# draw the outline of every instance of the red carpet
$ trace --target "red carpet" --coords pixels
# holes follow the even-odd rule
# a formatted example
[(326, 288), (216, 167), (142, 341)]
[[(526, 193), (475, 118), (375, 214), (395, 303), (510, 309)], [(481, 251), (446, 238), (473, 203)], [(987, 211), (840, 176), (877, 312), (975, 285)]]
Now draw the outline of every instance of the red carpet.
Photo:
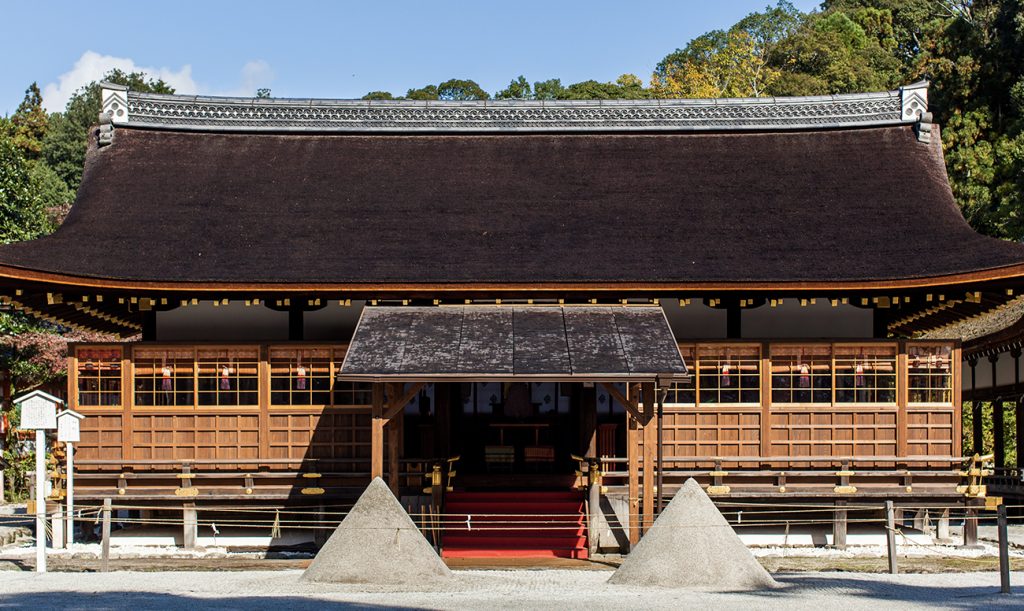
[(583, 559), (587, 557), (584, 508), (582, 494), (578, 492), (454, 492), (449, 494), (445, 510), (447, 527), (444, 535), (442, 553), (442, 558), (493, 558), (504, 557), (545, 558), (554, 557)]

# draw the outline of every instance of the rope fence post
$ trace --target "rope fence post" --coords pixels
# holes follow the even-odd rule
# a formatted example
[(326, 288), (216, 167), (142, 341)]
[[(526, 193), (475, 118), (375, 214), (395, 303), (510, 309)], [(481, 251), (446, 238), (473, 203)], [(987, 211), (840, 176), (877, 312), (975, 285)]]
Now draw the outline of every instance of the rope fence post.
[(110, 539), (111, 533), (111, 523), (112, 503), (111, 499), (107, 498), (103, 501), (102, 518), (102, 526), (101, 531), (102, 535), (101, 568), (101, 572), (109, 572)]
[(895, 529), (895, 518), (893, 501), (885, 500), (886, 524), (887, 546), (888, 555), (889, 573), (894, 575), (898, 573), (896, 550)]
[(1005, 504), (1002, 503), (997, 507), (998, 531), (999, 563), (1000, 581), (1000, 591), (1003, 595), (1011, 593), (1010, 582), (1010, 569), (1008, 551), (1008, 541), (1007, 512)]

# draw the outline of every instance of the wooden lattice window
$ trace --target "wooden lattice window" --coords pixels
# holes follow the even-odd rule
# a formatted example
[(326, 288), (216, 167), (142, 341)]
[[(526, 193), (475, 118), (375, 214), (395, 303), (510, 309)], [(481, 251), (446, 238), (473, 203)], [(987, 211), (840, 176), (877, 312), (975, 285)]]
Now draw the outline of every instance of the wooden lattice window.
[(237, 349), (202, 349), (198, 351), (197, 368), (197, 397), (199, 406), (258, 406), (258, 348), (239, 348)]
[(76, 349), (77, 365), (77, 379), (78, 405), (82, 407), (103, 407), (120, 406), (122, 402), (122, 370), (121, 366), (122, 352), (121, 347), (107, 347), (103, 348), (80, 348)]
[(835, 357), (834, 361), (836, 386), (836, 403), (873, 403), (896, 404), (896, 363), (897, 347), (893, 345), (866, 345), (860, 346), (840, 345), (835, 347)]
[(704, 345), (697, 348), (696, 365), (698, 387), (697, 392), (699, 404), (748, 404), (752, 405), (760, 403), (760, 346), (750, 346)]
[(772, 402), (780, 404), (831, 404), (833, 400), (832, 350), (830, 345), (772, 345), (771, 350), (771, 368)]
[(334, 405), (348, 407), (361, 406), (368, 406), (372, 404), (372, 386), (370, 383), (358, 382), (349, 382), (335, 381), (333, 391)]
[(194, 354), (191, 349), (135, 349), (134, 354), (134, 404), (140, 406), (193, 406), (195, 402)]
[(952, 345), (915, 345), (911, 344), (907, 348), (908, 382), (909, 404), (937, 404), (948, 405), (952, 404)]
[[(696, 399), (696, 385), (695, 380), (696, 376), (691, 376), (690, 380), (686, 382), (674, 382), (669, 387), (665, 399), (665, 403), (669, 405), (676, 405), (691, 406), (695, 405)], [(693, 372), (696, 370), (695, 350), (695, 346), (680, 345), (679, 350), (687, 367)]]
[(329, 405), (331, 400), (331, 377), (332, 367), (330, 349), (298, 348), (275, 348), (270, 351), (271, 383), (271, 405)]

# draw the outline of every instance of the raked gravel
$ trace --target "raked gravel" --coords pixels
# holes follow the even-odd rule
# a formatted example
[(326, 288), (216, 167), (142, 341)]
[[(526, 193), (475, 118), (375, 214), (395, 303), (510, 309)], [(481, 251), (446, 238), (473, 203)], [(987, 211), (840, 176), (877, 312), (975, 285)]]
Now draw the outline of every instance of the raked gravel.
[[(700, 608), (733, 609), (762, 608), (836, 610), (1009, 608), (1024, 606), (1024, 594), (998, 595), (998, 577), (995, 573), (888, 575), (845, 573), (807, 573), (775, 576), (783, 587), (761, 593), (722, 593), (607, 585), (610, 572), (569, 570), (456, 571), (452, 583), (428, 587), (404, 588), (307, 583), (300, 580), (301, 571), (260, 572), (70, 573), (4, 573), (0, 579), (0, 608), (67, 609), (255, 609), (396, 608), (465, 609), (658, 609)], [(1013, 579), (1024, 591), (1024, 573), (1014, 573)]]

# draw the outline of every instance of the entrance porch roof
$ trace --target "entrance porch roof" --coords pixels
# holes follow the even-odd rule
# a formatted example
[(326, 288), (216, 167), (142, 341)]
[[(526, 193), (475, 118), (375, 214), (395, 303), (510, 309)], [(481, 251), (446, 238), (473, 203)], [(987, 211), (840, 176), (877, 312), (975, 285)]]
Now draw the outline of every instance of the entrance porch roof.
[(688, 378), (689, 374), (662, 309), (656, 306), (495, 306), (415, 307), (365, 307), (340, 371), (338, 380), (389, 382), (433, 382), (466, 380), (595, 381), (653, 382)]

